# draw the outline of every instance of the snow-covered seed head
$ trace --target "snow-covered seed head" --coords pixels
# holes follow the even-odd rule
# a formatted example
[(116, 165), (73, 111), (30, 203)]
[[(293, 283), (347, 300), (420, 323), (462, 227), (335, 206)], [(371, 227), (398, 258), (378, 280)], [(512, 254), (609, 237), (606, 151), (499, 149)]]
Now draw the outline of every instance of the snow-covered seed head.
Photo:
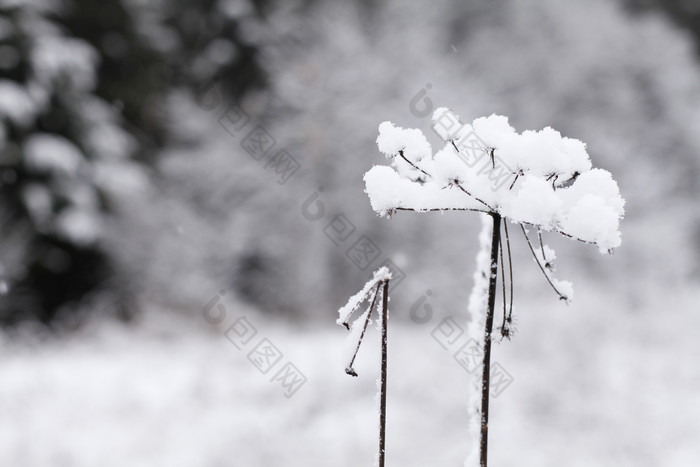
[(528, 224), (546, 231), (554, 231), (581, 241), (597, 245), (603, 254), (621, 245), (619, 224), (624, 214), (624, 201), (615, 182), (608, 171), (593, 168), (584, 142), (563, 136), (551, 127), (538, 131), (515, 132), (506, 117), (495, 115), (476, 119), (471, 124), (462, 124), (457, 114), (441, 107), (433, 115), (433, 126), (445, 145), (435, 154), (421, 130), (401, 128), (385, 121), (379, 127), (378, 147), (391, 161), (391, 166), (375, 166), (365, 174), (366, 189), (374, 210), (382, 216), (398, 208), (423, 212), (438, 210), (466, 210), (496, 213), (518, 224)]

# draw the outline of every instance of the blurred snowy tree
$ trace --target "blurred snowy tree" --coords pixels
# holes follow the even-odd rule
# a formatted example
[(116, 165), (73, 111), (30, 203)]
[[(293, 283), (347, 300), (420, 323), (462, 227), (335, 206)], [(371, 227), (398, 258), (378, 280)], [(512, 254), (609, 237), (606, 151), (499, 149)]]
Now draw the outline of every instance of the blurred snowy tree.
[(638, 12), (648, 12), (658, 10), (664, 13), (675, 23), (680, 27), (689, 31), (693, 36), (696, 43), (697, 52), (700, 57), (700, 3), (696, 0), (623, 0), (623, 4), (630, 8), (631, 11)]
[(2, 216), (2, 241), (0, 245), (0, 277), (3, 294), (0, 298), (0, 322), (10, 324), (32, 317), (48, 323), (62, 310), (74, 310), (78, 301), (102, 286), (110, 287), (119, 295), (128, 294), (118, 265), (121, 253), (103, 240), (125, 199), (148, 196), (150, 170), (158, 150), (168, 145), (172, 135), (166, 102), (172, 89), (181, 87), (197, 89), (215, 77), (224, 77), (231, 95), (241, 95), (251, 87), (265, 84), (254, 44), (243, 41), (238, 33), (240, 13), (260, 8), (263, 2), (206, 2), (118, 0), (95, 2), (87, 0), (22, 2), (7, 0), (0, 2), (0, 212)]
[(6, 1), (2, 7), (2, 77), (0, 81), (0, 104), (3, 122), (2, 174), (1, 199), (4, 218), (2, 252), (3, 279), (9, 284), (9, 292), (3, 299), (0, 315), (5, 323), (32, 316), (48, 322), (62, 304), (75, 300), (107, 278), (109, 273), (108, 260), (99, 243), (107, 200), (101, 192), (107, 180), (103, 178), (113, 166), (141, 174), (129, 161), (135, 145), (133, 138), (123, 129), (118, 111), (94, 93), (97, 80), (96, 70), (98, 55), (94, 47), (70, 34), (53, 19), (59, 11), (53, 2), (12, 3)]

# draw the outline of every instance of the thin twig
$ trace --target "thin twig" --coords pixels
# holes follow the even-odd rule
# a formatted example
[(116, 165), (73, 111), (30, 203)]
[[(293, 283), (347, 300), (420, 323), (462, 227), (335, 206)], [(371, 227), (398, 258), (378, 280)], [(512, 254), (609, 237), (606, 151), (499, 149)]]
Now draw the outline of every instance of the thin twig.
[(508, 323), (512, 321), (513, 300), (514, 292), (513, 278), (512, 259), (508, 229), (507, 224), (507, 219), (504, 218), (504, 230), (506, 238), (507, 251), (508, 255), (509, 271), (510, 295), (508, 319)]
[[(342, 312), (345, 317), (341, 324), (348, 330), (351, 330), (349, 323), (352, 316), (357, 310), (367, 299), (371, 291), (380, 280), (373, 279), (364, 286), (356, 295), (352, 297), (355, 301), (354, 305), (348, 311)], [(347, 306), (340, 310), (345, 310), (350, 303), (349, 301)]]
[[(454, 184), (460, 188), (466, 194), (484, 205), (489, 208), (489, 213), (493, 210), (487, 203), (473, 195), (463, 187), (460, 184), (458, 180), (454, 180)], [(461, 152), (454, 142), (454, 140), (450, 140), (454, 148), (459, 155), (461, 155)], [(495, 168), (495, 162), (493, 154), (494, 149), (491, 149), (490, 155), (493, 164), (493, 168)]]
[[(462, 208), (450, 208), (442, 209), (438, 208), (424, 209), (400, 208), (396, 208), (393, 210), (401, 210), (423, 212), (449, 211), (454, 210), (469, 211), (490, 213), (494, 211), (486, 202), (473, 195), (460, 184), (459, 181), (455, 180), (454, 184), (467, 195), (479, 202), (489, 209), (485, 210)], [(573, 240), (588, 244), (595, 245), (596, 243), (582, 239), (566, 232), (555, 229), (551, 230)], [(427, 176), (433, 178), (430, 174), (421, 169), (411, 162), (403, 155), (403, 151), (399, 151), (399, 154), (407, 163)], [(520, 174), (515, 172), (515, 177), (510, 187), (512, 189)], [(450, 141), (458, 154), (462, 154), (461, 153), (452, 139)], [(555, 177), (557, 174), (552, 173), (545, 179), (548, 181)], [(575, 173), (569, 180), (574, 180), (575, 181), (579, 174)], [(531, 223), (523, 222), (525, 224), (532, 225)], [(612, 254), (612, 250), (607, 251)]]
[(560, 299), (568, 301), (568, 297), (567, 297), (560, 292), (553, 283), (551, 279), (537, 257), (535, 251), (527, 234), (524, 228), (521, 223), (521, 228), (523, 233), (525, 237), (531, 252), (540, 269), (555, 292), (559, 295)]
[(353, 370), (353, 365), (364, 337), (367, 328), (371, 318), (379, 292), (381, 286), (381, 282), (379, 282), (376, 287), (373, 299), (370, 306), (368, 310), (367, 316), (365, 320), (361, 334), (357, 343), (355, 351), (348, 365), (345, 370), (346, 373), (352, 376), (356, 377), (358, 376), (354, 369)]
[(453, 183), (456, 186), (462, 191), (469, 196), (477, 201), (481, 203), (485, 206), (491, 211), (492, 209), (486, 202), (475, 196), (468, 191), (462, 186), (458, 180), (454, 180)]
[(547, 261), (545, 253), (544, 248), (542, 237), (541, 227), (538, 226), (537, 229), (538, 238), (541, 251), (541, 252), (546, 265)]
[(577, 170), (577, 172), (573, 172), (575, 173), (569, 179), (564, 182), (563, 182), (562, 186), (566, 187), (567, 186), (571, 186), (569, 185), (576, 181), (577, 177), (578, 178), (580, 174)]
[(492, 212), (489, 210), (485, 210), (473, 208), (439, 208), (419, 209), (400, 207), (394, 208), (395, 211), (402, 211), (425, 212), (432, 212), (455, 211), (470, 211), (474, 212), (487, 213)]
[(414, 163), (410, 161), (404, 156), (403, 151), (404, 150), (400, 150), (399, 153), (400, 157), (415, 169), (421, 172), (427, 176), (431, 178), (433, 177), (428, 173), (414, 164)]
[(507, 308), (506, 299), (506, 291), (505, 274), (505, 270), (503, 254), (503, 242), (502, 238), (499, 238), (499, 244), (500, 266), (501, 274), (502, 292), (503, 314), (503, 318), (501, 330), (501, 334), (505, 336), (506, 322), (506, 306)]
[(509, 188), (511, 191), (514, 186), (520, 175), (521, 174), (517, 173), (516, 172), (515, 177)]
[[(398, 155), (412, 167), (432, 179), (432, 176), (424, 170), (419, 167), (405, 157), (403, 150), (400, 150)], [(459, 184), (459, 183), (456, 179), (454, 185), (459, 187), (461, 191), (462, 191), (469, 196), (481, 203), (485, 206), (491, 210), (491, 207), (485, 202), (477, 197), (473, 195)], [(453, 141), (452, 142), (453, 145), (459, 154), (459, 151)]]
[[(562, 235), (566, 237), (580, 242), (583, 243), (591, 245), (596, 245), (596, 242), (585, 240), (568, 233), (561, 230), (555, 229), (549, 229), (548, 231), (554, 232)], [(538, 225), (531, 222), (523, 221), (519, 223), (522, 225), (527, 225), (536, 226)]]

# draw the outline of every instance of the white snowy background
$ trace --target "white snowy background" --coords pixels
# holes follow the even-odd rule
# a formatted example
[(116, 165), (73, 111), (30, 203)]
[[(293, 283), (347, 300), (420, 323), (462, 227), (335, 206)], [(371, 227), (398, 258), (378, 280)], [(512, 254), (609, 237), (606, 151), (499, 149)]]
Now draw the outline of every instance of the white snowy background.
[[(87, 236), (102, 227), (139, 299), (140, 314), (128, 325), (96, 311), (75, 330), (50, 334), (33, 325), (0, 336), (0, 466), (371, 466), (376, 452), (376, 386), (379, 350), (376, 328), (371, 328), (356, 364), (358, 379), (344, 374), (345, 331), (335, 324), (337, 310), (387, 257), (407, 276), (391, 293), (387, 460), (391, 466), (459, 466), (467, 456), (469, 375), (452, 357), (463, 340), (445, 350), (432, 335), (443, 319), (452, 318), (465, 329), (479, 225), (477, 213), (399, 213), (390, 219), (376, 217), (364, 191), (363, 173), (383, 159), (375, 144), (380, 121), (421, 128), (432, 139), (429, 109), (450, 106), (466, 121), (493, 113), (507, 115), (517, 131), (549, 126), (587, 143), (592, 164), (612, 172), (626, 201), (621, 245), (612, 256), (600, 255), (596, 248), (546, 233), (545, 241), (557, 249), (558, 276), (574, 283), (577, 296), (569, 306), (559, 301), (544, 280), (521, 237), (513, 236), (517, 335), (495, 347), (492, 356), (514, 380), (491, 404), (489, 451), (492, 466), (696, 466), (700, 460), (700, 309), (700, 239), (700, 64), (691, 37), (658, 12), (632, 15), (615, 2), (538, 0), (481, 2), (391, 0), (381, 7), (360, 8), (352, 2), (322, 2), (303, 15), (281, 9), (246, 32), (257, 40), (285, 36), (284, 44), (269, 40), (264, 63), (271, 76), (270, 88), (237, 102), (217, 101), (210, 111), (197, 106), (192, 95), (172, 95), (171, 125), (196, 144), (166, 150), (158, 162), (158, 181), (136, 178), (123, 201), (118, 222), (96, 227), (91, 220), (66, 223)], [(272, 167), (250, 157), (240, 142), (258, 122), (301, 166), (283, 185)], [(284, 355), (276, 367), (262, 375), (247, 355), (265, 337)], [(364, 234), (382, 250), (376, 261), (362, 271), (345, 253)], [(272, 378), (286, 361), (295, 365), (308, 379), (290, 398)], [(240, 350), (225, 335), (227, 327), (243, 316), (258, 334)], [(235, 103), (251, 117), (244, 131), (230, 134), (219, 119)], [(338, 246), (323, 232), (337, 214), (356, 227)], [(223, 322), (214, 326), (204, 318), (205, 305), (222, 291)], [(35, 164), (65, 165), (71, 158), (42, 155), (38, 139)], [(20, 103), (4, 100), (11, 92), (1, 88), (1, 112), (16, 112)], [(422, 324), (410, 319), (411, 309), (433, 310), (431, 318)], [(113, 307), (108, 296), (93, 306)]]

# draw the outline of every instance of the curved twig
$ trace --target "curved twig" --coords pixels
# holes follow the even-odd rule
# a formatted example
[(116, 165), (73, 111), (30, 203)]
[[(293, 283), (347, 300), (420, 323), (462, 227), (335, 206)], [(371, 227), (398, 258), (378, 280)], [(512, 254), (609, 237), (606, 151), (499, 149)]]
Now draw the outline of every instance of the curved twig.
[(509, 268), (510, 295), (510, 302), (508, 316), (508, 322), (512, 321), (513, 300), (514, 294), (513, 276), (512, 259), (510, 244), (508, 229), (507, 224), (507, 220), (508, 219), (504, 218), (504, 228), (506, 240), (508, 258)]
[(499, 237), (499, 247), (500, 263), (502, 290), (503, 319), (501, 329), (501, 336), (510, 338), (507, 333), (506, 326), (507, 308), (505, 276), (505, 269), (503, 255), (503, 242), (502, 237)]
[(547, 263), (547, 261), (544, 249), (544, 245), (543, 244), (541, 227), (539, 226), (538, 225), (537, 230), (538, 238), (541, 251), (543, 258), (545, 262), (545, 266)]
[(558, 290), (554, 284), (544, 268), (537, 257), (534, 249), (525, 229), (522, 224), (520, 226), (525, 237), (531, 252), (540, 269), (544, 275), (554, 291), (559, 295), (560, 299), (568, 301), (568, 297), (567, 297)]

